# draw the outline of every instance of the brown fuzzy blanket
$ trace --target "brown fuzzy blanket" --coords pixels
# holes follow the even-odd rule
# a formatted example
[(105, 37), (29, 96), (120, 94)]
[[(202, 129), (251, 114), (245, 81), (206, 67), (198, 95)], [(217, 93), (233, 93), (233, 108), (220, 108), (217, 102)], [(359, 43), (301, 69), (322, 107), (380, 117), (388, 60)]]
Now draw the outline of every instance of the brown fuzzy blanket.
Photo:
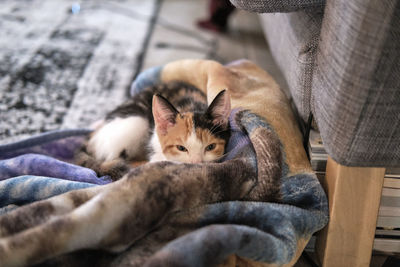
[(183, 60), (145, 71), (138, 78), (132, 86), (133, 94), (154, 83), (178, 80), (189, 83), (205, 91), (210, 101), (220, 90), (229, 89), (233, 108), (230, 120), (232, 136), (227, 160), (221, 163), (185, 164), (162, 162), (147, 164), (136, 168), (117, 182), (75, 190), (21, 207), (0, 216), (0, 266), (26, 266), (30, 265), (47, 266), (211, 266), (221, 264), (228, 266), (290, 266), (295, 263), (313, 233), (322, 228), (328, 221), (327, 199), (316, 177), (312, 171), (303, 148), (301, 136), (287, 100), (278, 86), (270, 76), (251, 62), (241, 61), (225, 66), (213, 61), (201, 60)]

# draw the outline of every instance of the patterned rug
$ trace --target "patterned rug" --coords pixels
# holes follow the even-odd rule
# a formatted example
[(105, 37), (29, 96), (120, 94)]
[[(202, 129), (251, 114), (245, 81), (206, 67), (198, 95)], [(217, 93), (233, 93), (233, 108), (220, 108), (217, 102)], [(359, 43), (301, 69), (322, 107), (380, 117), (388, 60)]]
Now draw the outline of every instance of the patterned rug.
[(196, 27), (196, 21), (208, 17), (208, 1), (198, 0), (176, 0), (172, 1), (154, 0), (87, 0), (83, 1), (55, 0), (1, 0), (0, 8), (0, 144), (16, 141), (44, 132), (58, 129), (87, 127), (124, 100), (132, 82), (142, 70), (184, 58), (213, 59), (226, 63), (242, 58), (248, 58), (279, 78), (273, 66), (264, 37), (256, 16), (245, 12), (237, 12), (231, 17), (229, 31), (225, 34), (216, 34)]
[(132, 0), (120, 1), (85, 1), (79, 4), (68, 0), (16, 1), (10, 0), (0, 2), (0, 143), (5, 143), (21, 139), (42, 132), (63, 128), (86, 127), (125, 99), (130, 85), (141, 66), (145, 49), (152, 31), (152, 24), (158, 12), (160, 1), (153, 0), (149, 1)]

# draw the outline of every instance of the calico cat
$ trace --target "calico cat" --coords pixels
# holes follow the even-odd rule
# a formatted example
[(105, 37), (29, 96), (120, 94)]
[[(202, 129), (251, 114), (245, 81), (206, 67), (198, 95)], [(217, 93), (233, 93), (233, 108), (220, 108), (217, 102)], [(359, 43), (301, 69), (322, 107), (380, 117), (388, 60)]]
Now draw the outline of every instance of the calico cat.
[(226, 145), (230, 136), (230, 132), (228, 120), (231, 109), (229, 95), (226, 90), (221, 91), (208, 107), (206, 96), (201, 90), (185, 83), (177, 82), (170, 82), (147, 88), (109, 113), (100, 127), (90, 137), (88, 141), (77, 156), (79, 165), (94, 169), (100, 175), (108, 175), (115, 180), (121, 178), (131, 167), (128, 162), (148, 160), (152, 162), (165, 160), (178, 162), (195, 163), (214, 161), (223, 158)]

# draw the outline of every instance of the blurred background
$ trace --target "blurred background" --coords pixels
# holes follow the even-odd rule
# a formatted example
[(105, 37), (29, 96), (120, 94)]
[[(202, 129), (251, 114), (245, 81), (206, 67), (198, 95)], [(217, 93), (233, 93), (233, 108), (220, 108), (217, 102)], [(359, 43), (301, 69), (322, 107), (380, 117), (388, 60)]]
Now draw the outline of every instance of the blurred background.
[(107, 112), (126, 99), (132, 82), (141, 71), (150, 67), (163, 65), (171, 61), (188, 58), (209, 59), (216, 60), (224, 64), (242, 58), (250, 59), (269, 72), (284, 86), (284, 81), (270, 55), (257, 15), (243, 11), (231, 9), (225, 16), (226, 27), (216, 28), (209, 25), (211, 9), (215, 8), (207, 0), (117, 0), (103, 1), (87, 0), (83, 1), (53, 0), (34, 1), (30, 0), (2, 0), (0, 6), (0, 143), (6, 143), (22, 139), (39, 133), (62, 128), (84, 128), (99, 119)]

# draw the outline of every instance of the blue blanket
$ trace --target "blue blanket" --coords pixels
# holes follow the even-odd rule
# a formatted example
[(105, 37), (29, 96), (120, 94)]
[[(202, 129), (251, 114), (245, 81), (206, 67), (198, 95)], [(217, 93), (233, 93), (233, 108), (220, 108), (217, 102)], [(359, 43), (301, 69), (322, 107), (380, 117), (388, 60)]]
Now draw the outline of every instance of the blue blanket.
[(44, 199), (73, 190), (110, 183), (112, 180), (108, 177), (97, 177), (96, 173), (92, 170), (69, 163), (73, 160), (75, 152), (83, 142), (84, 138), (91, 130), (82, 129), (78, 130), (63, 130), (45, 133), (25, 140), (0, 146), (0, 214), (14, 209), (18, 206)]
[[(143, 242), (129, 249), (111, 260), (106, 256), (96, 257), (86, 256), (90, 261), (78, 266), (102, 262), (109, 264), (116, 262), (126, 263), (139, 254), (142, 261), (136, 266), (141, 266), (143, 259), (143, 250), (149, 251), (156, 256), (145, 255), (157, 266), (168, 255), (179, 262), (183, 266), (196, 266), (200, 259), (204, 261), (200, 266), (209, 266), (216, 262), (222, 261), (231, 253), (258, 261), (282, 264), (289, 262), (294, 256), (299, 240), (306, 239), (316, 230), (320, 228), (326, 223), (327, 217), (321, 210), (326, 212), (327, 206), (325, 196), (315, 176), (311, 174), (282, 177), (281, 184), (282, 204), (248, 201), (224, 201), (220, 203), (209, 204), (191, 210), (178, 213), (172, 216), (165, 227), (148, 235)], [(34, 142), (45, 155), (28, 153), (13, 158), (0, 161), (0, 172), (2, 181), (0, 183), (0, 214), (8, 212), (21, 205), (41, 200), (76, 189), (87, 188), (111, 182), (107, 177), (97, 177), (93, 171), (61, 161), (51, 156), (50, 150), (43, 149), (52, 147), (42, 138), (44, 146)], [(251, 148), (251, 142), (249, 137), (234, 118), (238, 110), (234, 110), (231, 115), (232, 137), (228, 146), (229, 150), (226, 161), (242, 156)], [(193, 218), (198, 218), (196, 223), (190, 223), (189, 232), (186, 227), (174, 229), (173, 239), (169, 242), (160, 241), (158, 235), (164, 235), (167, 228), (187, 222)], [(77, 141), (69, 136), (54, 140), (52, 133), (47, 135), (53, 144), (65, 143), (65, 139)], [(147, 242), (161, 243), (162, 247), (157, 253), (158, 246), (148, 249)], [(65, 258), (65, 264), (75, 262), (74, 253)], [(60, 262), (57, 258), (53, 261), (55, 266), (59, 266)], [(258, 127), (269, 127), (258, 122)], [(259, 120), (248, 114), (250, 120)], [(35, 140), (42, 137), (35, 137), (29, 140)], [(29, 150), (28, 146), (20, 151)], [(247, 246), (242, 246), (245, 239)], [(257, 166), (255, 161), (250, 165)], [(46, 177), (36, 175), (49, 175)]]
[[(134, 169), (122, 179), (111, 183), (108, 177), (98, 177), (90, 170), (71, 164), (74, 152), (82, 142), (87, 130), (53, 132), (18, 143), (0, 147), (0, 154), (3, 159), (0, 163), (0, 207), (4, 208), (0, 219), (0, 261), (6, 266), (18, 261), (20, 267), (35, 263), (43, 263), (47, 266), (212, 266), (228, 261), (232, 266), (248, 261), (255, 267), (259, 261), (264, 266), (293, 265), (313, 233), (321, 229), (328, 222), (328, 204), (326, 196), (315, 175), (306, 164), (302, 169), (303, 160), (294, 161), (287, 152), (292, 151), (286, 137), (277, 134), (275, 126), (268, 119), (248, 110), (238, 108), (233, 110), (230, 119), (232, 137), (228, 145), (228, 154), (224, 162), (208, 164), (177, 164), (166, 162), (147, 164)], [(168, 65), (143, 74), (134, 85), (133, 93), (166, 78), (161, 72), (167, 72)], [(194, 66), (207, 66), (206, 70), (213, 69), (213, 73), (228, 75), (233, 70), (208, 62), (195, 62)], [(240, 78), (239, 88), (230, 87), (233, 98), (247, 98), (243, 89), (243, 77), (235, 73), (228, 81)], [(246, 63), (243, 70), (251, 69), (253, 76), (255, 67)], [(184, 61), (184, 70), (192, 73)], [(179, 73), (175, 64), (172, 73)], [(249, 84), (256, 87), (256, 83), (252, 79)], [(21, 204), (25, 206), (10, 211)], [(24, 243), (20, 240), (36, 240)], [(23, 218), (31, 218), (27, 223)]]

